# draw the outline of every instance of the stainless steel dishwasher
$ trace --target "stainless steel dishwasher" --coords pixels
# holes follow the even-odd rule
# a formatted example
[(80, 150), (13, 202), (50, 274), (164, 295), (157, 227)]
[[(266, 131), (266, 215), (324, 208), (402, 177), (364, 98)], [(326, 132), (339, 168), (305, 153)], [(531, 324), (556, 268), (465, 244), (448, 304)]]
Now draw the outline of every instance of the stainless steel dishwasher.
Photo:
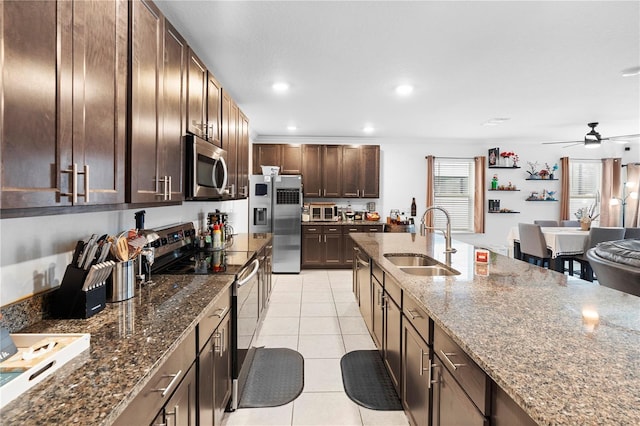
[(371, 279), (370, 258), (356, 246), (354, 249), (353, 276), (354, 292), (358, 301), (363, 318), (370, 332), (372, 329), (372, 300)]
[(236, 320), (232, 322), (232, 387), (231, 410), (237, 410), (239, 401), (253, 355), (254, 349), (252, 345), (260, 318), (260, 276), (259, 272), (265, 261), (263, 256), (256, 256), (245, 268), (238, 273), (233, 284), (232, 297), (232, 318)]

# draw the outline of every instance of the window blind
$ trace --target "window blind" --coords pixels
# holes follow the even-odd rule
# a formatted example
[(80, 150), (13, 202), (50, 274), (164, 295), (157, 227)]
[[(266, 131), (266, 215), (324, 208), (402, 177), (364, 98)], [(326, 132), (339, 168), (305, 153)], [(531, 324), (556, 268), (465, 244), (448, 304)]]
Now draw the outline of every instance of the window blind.
[(599, 214), (600, 206), (600, 194), (602, 171), (602, 162), (599, 160), (574, 160), (570, 159), (569, 163), (570, 167), (570, 188), (569, 205), (570, 219), (575, 221), (575, 212), (584, 207), (589, 207), (597, 202), (596, 214)]
[[(474, 216), (474, 163), (473, 159), (462, 159), (436, 158), (434, 164), (434, 205), (441, 206), (449, 212), (451, 219), (451, 228), (455, 231), (473, 232)], [(442, 213), (434, 212), (434, 226), (443, 229), (446, 225), (446, 218)]]

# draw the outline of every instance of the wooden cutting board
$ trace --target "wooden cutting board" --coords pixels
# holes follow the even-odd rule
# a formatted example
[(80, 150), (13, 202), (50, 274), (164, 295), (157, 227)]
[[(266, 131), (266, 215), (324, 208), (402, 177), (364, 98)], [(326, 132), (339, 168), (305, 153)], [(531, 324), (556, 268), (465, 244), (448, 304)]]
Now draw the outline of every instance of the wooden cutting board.
[[(0, 372), (19, 372), (24, 371), (34, 366), (47, 357), (63, 349), (67, 345), (73, 342), (77, 337), (50, 337), (44, 338), (33, 345), (29, 347), (18, 347), (18, 352), (11, 357), (0, 363)], [(55, 346), (51, 350), (44, 352), (40, 355), (28, 360), (23, 358), (24, 353), (33, 349), (35, 351), (42, 347), (46, 347), (51, 342), (55, 342)]]

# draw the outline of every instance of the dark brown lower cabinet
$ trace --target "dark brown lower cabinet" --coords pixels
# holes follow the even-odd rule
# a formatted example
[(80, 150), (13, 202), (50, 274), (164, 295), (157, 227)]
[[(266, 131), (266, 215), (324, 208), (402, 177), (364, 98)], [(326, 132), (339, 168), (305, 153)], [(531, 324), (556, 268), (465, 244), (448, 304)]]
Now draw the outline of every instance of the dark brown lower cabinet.
[(491, 426), (535, 426), (537, 423), (530, 418), (511, 398), (506, 392), (496, 385), (494, 383), (492, 390), (492, 405)]
[(302, 268), (351, 268), (353, 264), (353, 250), (354, 244), (349, 234), (356, 232), (383, 232), (384, 225), (380, 224), (365, 225), (347, 224), (326, 224), (314, 225), (302, 225)]
[[(431, 349), (414, 328), (406, 319), (402, 323), (402, 337), (403, 341), (402, 362), (402, 382), (403, 386), (402, 395), (402, 403), (410, 423), (414, 426), (418, 426), (429, 425), (430, 413), (430, 369)], [(439, 424), (434, 422), (433, 425)]]
[(401, 338), (402, 334), (401, 325), (401, 321), (402, 313), (399, 307), (386, 291), (388, 277), (385, 277), (385, 293), (383, 297), (384, 317), (383, 354), (383, 359), (396, 390), (400, 395), (401, 373), (402, 375), (401, 367), (402, 363), (401, 356)]
[(152, 425), (158, 425), (163, 424), (169, 426), (189, 426), (196, 425), (196, 412), (197, 408), (196, 399), (196, 372), (195, 365), (192, 365), (169, 400), (165, 404), (152, 423)]
[(223, 319), (211, 336), (200, 354), (199, 361), (200, 368), (199, 375), (200, 384), (199, 391), (199, 424), (210, 426), (222, 424), (222, 419), (226, 405), (231, 395), (231, 361), (230, 348), (231, 344), (230, 333), (230, 315), (227, 314)]
[(433, 372), (435, 380), (433, 386), (433, 408), (432, 417), (433, 425), (448, 426), (460, 425), (471, 426), (488, 426), (489, 424), (487, 417), (483, 416), (453, 377), (447, 370), (438, 356), (433, 357)]
[(339, 225), (320, 225), (316, 226), (302, 226), (302, 267), (329, 267), (342, 266), (342, 231)]

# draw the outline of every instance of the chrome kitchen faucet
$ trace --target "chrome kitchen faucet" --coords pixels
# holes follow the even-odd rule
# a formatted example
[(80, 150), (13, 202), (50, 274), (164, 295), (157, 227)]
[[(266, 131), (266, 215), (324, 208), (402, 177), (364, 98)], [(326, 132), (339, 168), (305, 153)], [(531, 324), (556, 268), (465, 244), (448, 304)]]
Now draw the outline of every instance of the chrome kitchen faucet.
[(434, 227), (428, 227), (431, 229), (438, 230), (442, 232), (445, 238), (445, 242), (446, 246), (444, 253), (456, 253), (458, 250), (452, 247), (451, 238), (451, 221), (450, 216), (447, 210), (441, 207), (437, 206), (432, 206), (427, 208), (423, 215), (422, 214), (420, 229), (420, 236), (426, 236), (426, 230), (427, 228), (425, 220), (427, 213), (434, 210), (440, 210), (445, 214), (446, 218), (446, 230), (438, 229)]

